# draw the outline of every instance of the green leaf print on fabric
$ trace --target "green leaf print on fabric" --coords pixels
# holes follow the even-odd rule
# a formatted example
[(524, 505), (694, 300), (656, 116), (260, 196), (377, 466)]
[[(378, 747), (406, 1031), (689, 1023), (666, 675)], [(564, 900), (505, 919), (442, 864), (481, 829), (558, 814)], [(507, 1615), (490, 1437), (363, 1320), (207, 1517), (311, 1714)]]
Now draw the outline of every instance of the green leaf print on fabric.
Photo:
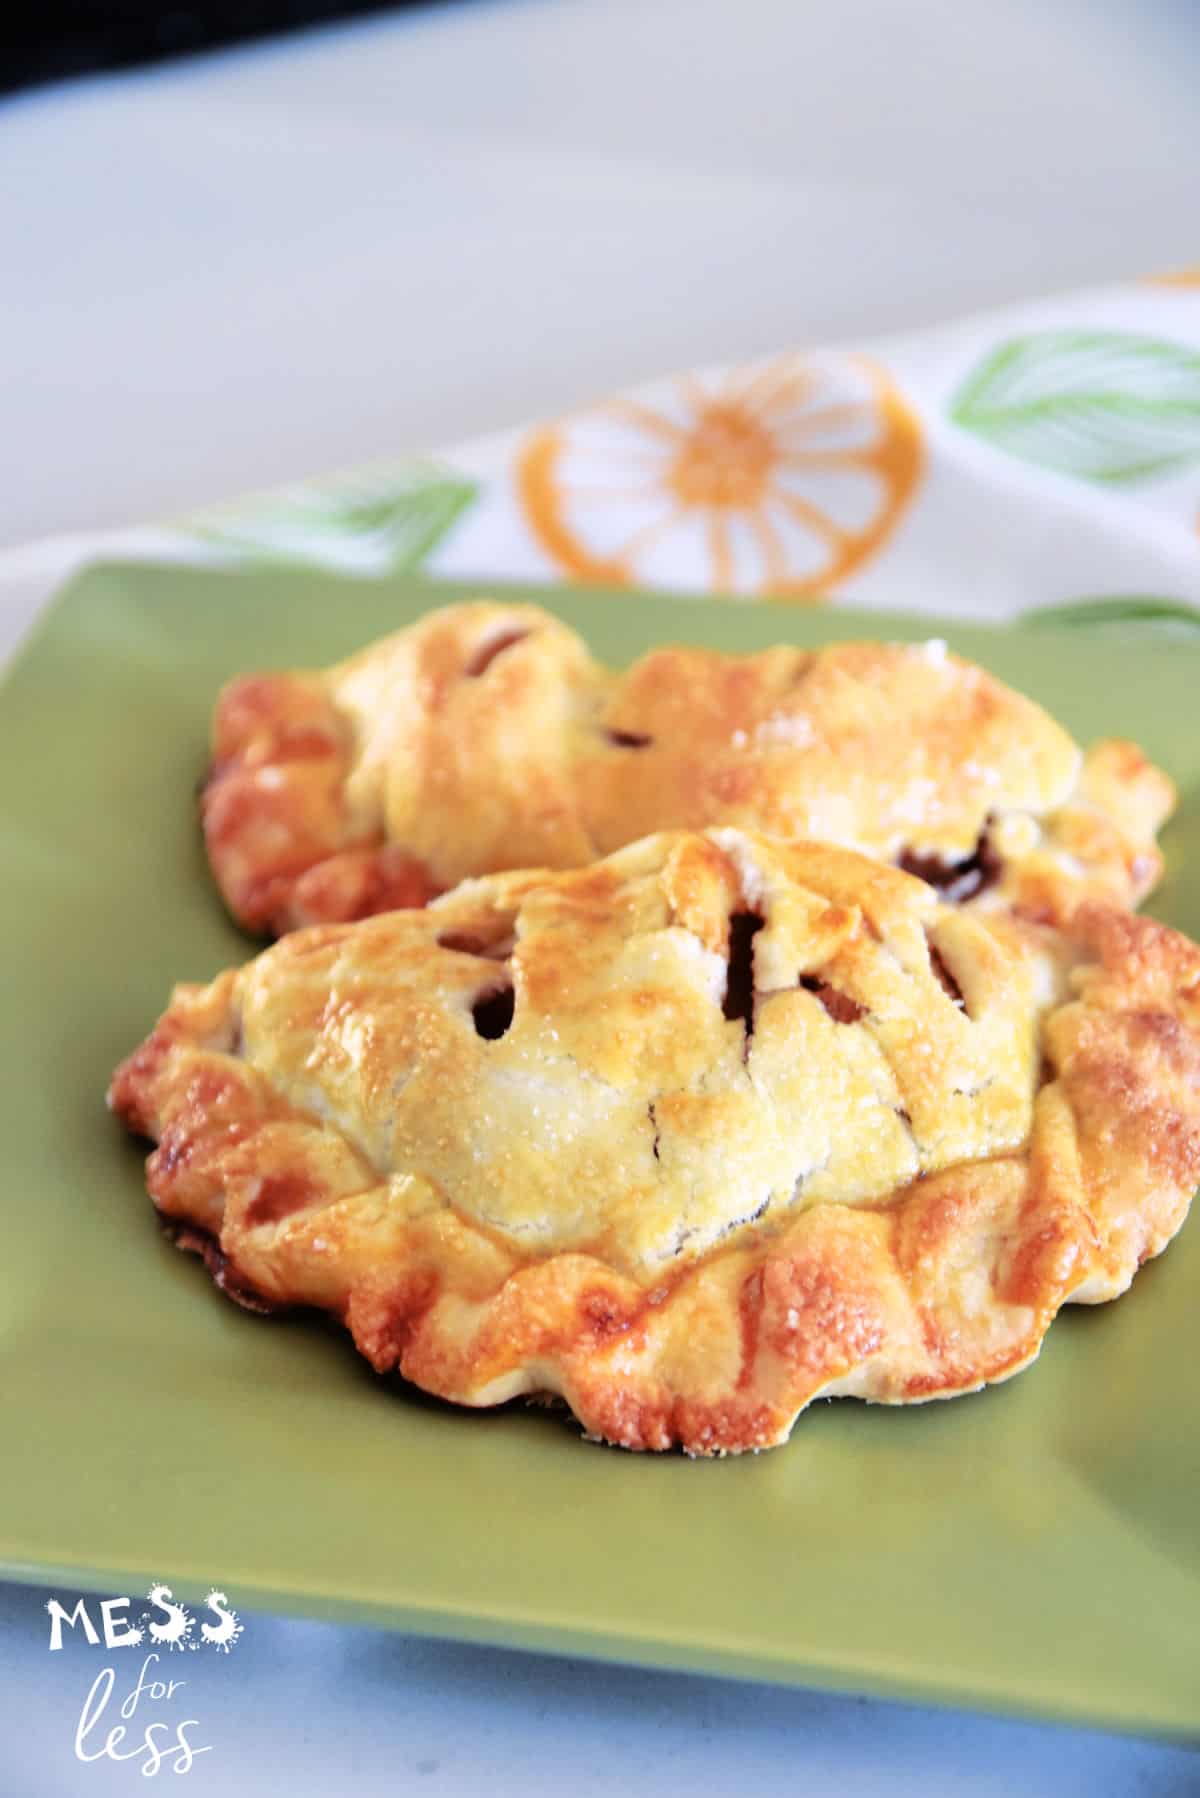
[(1139, 481), (1200, 459), (1200, 352), (1178, 343), (1116, 331), (1049, 330), (1013, 339), (991, 354), (968, 379), (951, 404), (950, 416), (959, 426), (1009, 454), (1087, 481), (1114, 483)]
[(410, 570), (420, 566), (478, 494), (477, 484), (446, 470), (423, 467), (395, 472), (349, 478), (321, 487), (299, 488), (189, 522), (192, 533), (239, 560), (312, 564), (368, 573)]
[(1021, 615), (1021, 622), (1032, 626), (1089, 627), (1136, 622), (1181, 626), (1190, 631), (1200, 631), (1200, 608), (1181, 601), (1150, 595), (1119, 595), (1081, 599), (1029, 609)]

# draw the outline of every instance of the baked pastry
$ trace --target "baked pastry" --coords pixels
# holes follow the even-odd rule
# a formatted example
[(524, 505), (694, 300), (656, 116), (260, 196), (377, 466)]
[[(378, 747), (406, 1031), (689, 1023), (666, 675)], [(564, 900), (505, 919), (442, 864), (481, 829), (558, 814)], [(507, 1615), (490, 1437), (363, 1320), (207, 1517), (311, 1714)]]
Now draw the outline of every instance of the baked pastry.
[(578, 867), (657, 830), (728, 825), (827, 840), (909, 867), (953, 898), (1017, 904), (1032, 916), (1057, 919), (1084, 894), (1130, 905), (1149, 891), (1161, 868), (1154, 835), (1173, 804), (1172, 785), (1130, 743), (1103, 742), (1085, 757), (1044, 711), (935, 642), (915, 647), (862, 642), (809, 651), (786, 646), (738, 659), (693, 646), (656, 649), (619, 676), (599, 665), (576, 634), (538, 607), (479, 603), (444, 608), (325, 673), (252, 676), (233, 681), (218, 699), (202, 813), (210, 861), (231, 912), (249, 929), (273, 932), (420, 903), (466, 878), (519, 866)]
[(1092, 901), (1077, 906), (1066, 931), (940, 902), (925, 882), (842, 849), (720, 830), (657, 835), (580, 871), (511, 873), (469, 882), (425, 908), (298, 932), (206, 987), (180, 986), (153, 1035), (114, 1075), (108, 1101), (131, 1129), (156, 1141), (146, 1172), (152, 1199), (235, 1295), (252, 1304), (320, 1306), (344, 1320), (367, 1360), (451, 1401), (485, 1407), (526, 1392), (561, 1394), (590, 1434), (624, 1446), (715, 1453), (776, 1445), (818, 1394), (903, 1403), (969, 1391), (1027, 1365), (1061, 1304), (1112, 1299), (1179, 1228), (1200, 1175), (1200, 950), (1166, 926)]

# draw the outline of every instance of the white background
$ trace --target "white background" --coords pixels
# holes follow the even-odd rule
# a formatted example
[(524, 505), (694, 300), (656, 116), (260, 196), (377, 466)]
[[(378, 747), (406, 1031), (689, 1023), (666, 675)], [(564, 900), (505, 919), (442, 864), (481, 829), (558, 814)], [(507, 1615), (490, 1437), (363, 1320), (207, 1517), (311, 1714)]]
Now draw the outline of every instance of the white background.
[[(152, 73), (37, 91), (0, 109), (0, 544), (158, 517), (282, 479), (456, 441), (682, 364), (900, 328), (1042, 291), (1200, 259), (1200, 14), (1191, 0), (838, 0), (476, 0)], [(229, 1793), (554, 1793), (924, 1794), (1145, 1795), (1200, 1793), (1200, 1761), (1190, 1749), (901, 1707), (406, 1640), (358, 1630), (255, 1618), (231, 1657), (186, 1656), (195, 1711), (212, 1746), (183, 1789)], [(134, 1769), (75, 1763), (71, 1733), (99, 1658), (79, 1644), (50, 1656), (42, 1593), (0, 1586), (0, 1790), (27, 1798), (147, 1790)]]
[(35, 93), (0, 110), (0, 394), (0, 542), (156, 516), (297, 474), (457, 441), (680, 365), (923, 323), (974, 307), (1200, 258), (1200, 11), (1192, 0), (474, 0), (152, 74)]

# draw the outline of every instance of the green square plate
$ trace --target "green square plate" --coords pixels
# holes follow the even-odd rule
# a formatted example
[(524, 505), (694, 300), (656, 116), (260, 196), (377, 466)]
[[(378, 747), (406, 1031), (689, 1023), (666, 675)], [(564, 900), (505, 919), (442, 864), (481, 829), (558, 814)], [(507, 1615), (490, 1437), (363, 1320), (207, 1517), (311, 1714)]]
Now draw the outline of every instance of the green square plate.
[[(0, 1491), (0, 1571), (20, 1579), (119, 1593), (165, 1578), (186, 1594), (214, 1580), (240, 1605), (356, 1619), (422, 1632), (849, 1690), (1014, 1709), (1105, 1725), (1191, 1734), (1200, 1730), (1200, 1223), (1113, 1305), (1063, 1314), (1035, 1370), (982, 1395), (912, 1410), (817, 1403), (778, 1452), (722, 1462), (630, 1455), (586, 1445), (563, 1420), (520, 1407), (489, 1415), (454, 1411), (373, 1376), (338, 1331), (304, 1319), (262, 1321), (218, 1297), (201, 1265), (165, 1244), (143, 1192), (141, 1158), (102, 1106), (109, 1070), (149, 1029), (176, 978), (205, 979), (248, 953), (206, 879), (192, 802), (215, 688), (231, 673), (256, 666), (322, 664), (466, 590), (403, 579), (375, 583), (276, 570), (232, 574), (143, 567), (95, 569), (66, 591), (16, 663), (0, 697), (0, 930), (4, 946), (0, 1106), (5, 1222), (0, 1270), (0, 1396), (5, 1462)], [(1172, 922), (1200, 933), (1200, 657), (1189, 643), (1105, 632), (946, 627), (951, 644), (1043, 701), (1083, 739), (1114, 731), (1136, 736), (1179, 780), (1183, 803), (1168, 835), (1170, 873), (1154, 904)], [(853, 635), (930, 636), (929, 619), (536, 591), (615, 662), (669, 637), (740, 649)]]

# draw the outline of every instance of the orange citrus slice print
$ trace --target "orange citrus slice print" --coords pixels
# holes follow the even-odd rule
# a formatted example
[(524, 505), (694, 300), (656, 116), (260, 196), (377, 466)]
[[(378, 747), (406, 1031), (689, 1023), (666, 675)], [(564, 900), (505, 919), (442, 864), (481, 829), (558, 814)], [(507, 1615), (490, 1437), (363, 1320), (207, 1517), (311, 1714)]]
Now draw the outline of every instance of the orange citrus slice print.
[(680, 377), (540, 428), (525, 441), (517, 459), (516, 486), (523, 512), (542, 549), (572, 577), (601, 584), (706, 589), (787, 599), (815, 600), (861, 566), (887, 540), (921, 476), (923, 453), (919, 422), (883, 369), (860, 356), (790, 356), (731, 371)]

